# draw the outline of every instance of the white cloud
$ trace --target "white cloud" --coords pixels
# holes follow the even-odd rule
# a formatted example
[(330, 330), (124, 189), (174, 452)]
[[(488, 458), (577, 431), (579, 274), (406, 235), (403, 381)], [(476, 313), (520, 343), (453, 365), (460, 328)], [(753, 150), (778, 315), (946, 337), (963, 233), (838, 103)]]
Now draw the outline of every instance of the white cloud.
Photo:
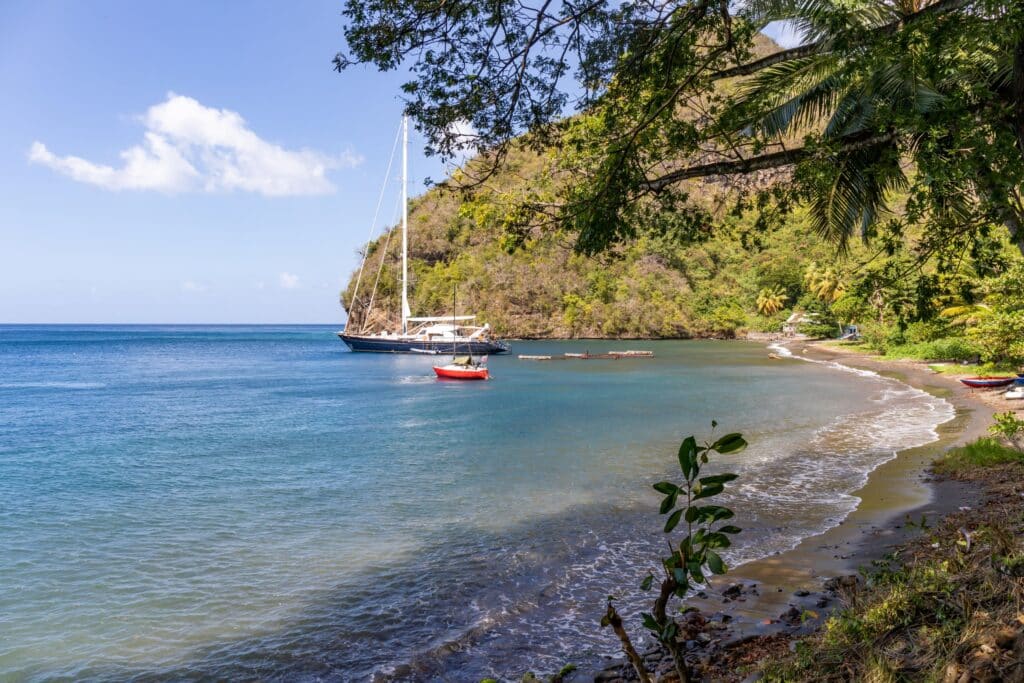
[(335, 188), (326, 176), (328, 170), (359, 165), (363, 158), (350, 152), (334, 157), (309, 149), (289, 150), (260, 138), (236, 111), (206, 107), (193, 98), (169, 93), (165, 101), (151, 107), (140, 119), (146, 129), (143, 143), (121, 152), (122, 164), (119, 168), (95, 163), (77, 156), (56, 156), (41, 142), (34, 142), (28, 153), (28, 161), (43, 165), (79, 181), (112, 190), (156, 190), (171, 193), (191, 191), (219, 192), (241, 190), (272, 196), (323, 194), (333, 192)]
[(279, 276), (279, 283), (281, 288), (288, 289), (296, 289), (299, 285), (299, 276), (286, 272), (281, 272)]
[(185, 292), (198, 293), (206, 292), (208, 288), (205, 284), (196, 282), (191, 280), (187, 280), (181, 283), (181, 290)]
[(477, 143), (479, 134), (477, 130), (469, 120), (460, 119), (449, 127), (448, 132), (453, 138), (454, 145), (453, 146), (454, 157), (451, 162), (456, 166), (460, 166), (478, 153), (478, 148)]

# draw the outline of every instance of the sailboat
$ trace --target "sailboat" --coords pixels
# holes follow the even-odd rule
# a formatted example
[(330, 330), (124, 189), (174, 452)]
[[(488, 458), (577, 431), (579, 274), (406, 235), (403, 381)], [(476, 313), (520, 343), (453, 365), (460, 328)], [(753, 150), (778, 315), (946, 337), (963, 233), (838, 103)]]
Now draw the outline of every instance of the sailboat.
[[(510, 349), (509, 344), (497, 338), (488, 323), (478, 327), (470, 323), (477, 317), (472, 315), (444, 317), (412, 317), (408, 302), (408, 199), (407, 195), (408, 173), (408, 118), (403, 116), (402, 125), (403, 143), (402, 158), (402, 271), (401, 328), (394, 331), (384, 330), (349, 332), (350, 315), (344, 330), (336, 333), (353, 352), (427, 353), (425, 354), (454, 353), (459, 349), (478, 354), (507, 353)], [(359, 279), (353, 301), (357, 301)], [(364, 322), (369, 318), (369, 309), (363, 317)]]
[[(450, 363), (443, 365), (434, 365), (433, 369), (438, 378), (447, 379), (470, 380), (484, 380), (489, 379), (489, 373), (486, 364), (487, 357), (483, 356), (479, 362), (475, 362), (471, 351), (466, 355), (455, 355)], [(455, 309), (455, 291), (453, 287), (453, 318)]]
[(489, 379), (489, 373), (485, 363), (475, 363), (470, 355), (464, 356), (455, 356), (451, 363), (441, 366), (437, 365), (433, 366), (434, 371), (438, 378), (468, 380), (484, 380)]

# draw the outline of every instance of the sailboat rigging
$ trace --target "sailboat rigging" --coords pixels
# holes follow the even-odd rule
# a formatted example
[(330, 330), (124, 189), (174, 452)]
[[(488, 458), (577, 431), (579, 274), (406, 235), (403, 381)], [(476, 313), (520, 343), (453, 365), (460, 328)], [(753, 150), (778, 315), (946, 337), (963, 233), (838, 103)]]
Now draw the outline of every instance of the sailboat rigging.
[[(366, 330), (366, 323), (369, 319), (375, 292), (363, 314), (360, 329), (356, 332), (350, 332), (349, 328), (358, 299), (358, 292), (362, 271), (361, 267), (345, 328), (337, 334), (353, 352), (366, 352), (417, 353), (435, 354), (442, 353), (454, 353), (460, 348), (476, 354), (505, 353), (510, 350), (509, 344), (497, 338), (488, 323), (478, 327), (469, 323), (477, 317), (472, 315), (441, 317), (413, 317), (409, 308), (408, 245), (408, 117), (402, 117), (402, 221), (401, 327), (399, 331), (390, 331), (386, 329)], [(364, 267), (369, 250), (365, 250), (363, 260)]]

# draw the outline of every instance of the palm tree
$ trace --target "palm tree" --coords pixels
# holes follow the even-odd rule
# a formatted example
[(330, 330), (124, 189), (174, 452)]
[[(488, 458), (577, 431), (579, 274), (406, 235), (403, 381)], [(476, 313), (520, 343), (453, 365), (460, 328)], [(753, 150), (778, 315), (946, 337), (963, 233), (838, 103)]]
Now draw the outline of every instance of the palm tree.
[(962, 303), (942, 309), (939, 314), (941, 317), (949, 319), (949, 322), (954, 325), (971, 326), (984, 319), (992, 315), (992, 308), (986, 304), (980, 303)]
[(783, 309), (789, 297), (784, 293), (784, 289), (780, 286), (776, 286), (772, 288), (762, 288), (757, 297), (756, 303), (758, 312), (765, 317), (769, 317), (777, 313)]
[(846, 286), (839, 274), (833, 268), (820, 268), (817, 264), (812, 262), (805, 271), (804, 282), (808, 290), (821, 300), (831, 303), (839, 299), (846, 291)]
[[(928, 21), (955, 20), (955, 16), (942, 17), (946, 7), (963, 6), (959, 0), (873, 0), (857, 3), (838, 3), (833, 0), (752, 0), (749, 15), (759, 22), (789, 20), (804, 37), (808, 49), (793, 50), (800, 54), (759, 70), (741, 85), (741, 106), (748, 108), (742, 124), (767, 139), (789, 145), (809, 135), (816, 137), (822, 160), (807, 177), (812, 224), (816, 231), (844, 246), (856, 234), (867, 236), (885, 211), (888, 196), (910, 184), (904, 170), (907, 157), (929, 148), (929, 120), (949, 115), (978, 82), (999, 90), (1013, 72), (1007, 56), (983, 32), (947, 30), (941, 35), (948, 45), (940, 51), (941, 64), (913, 49), (913, 36), (898, 36), (891, 27), (897, 25), (926, 28)], [(953, 183), (936, 191), (941, 201), (933, 202), (932, 211), (954, 222), (965, 223), (979, 194), (997, 196), (984, 188), (996, 182), (981, 169), (973, 186)], [(929, 7), (937, 11), (928, 19), (910, 25), (909, 18), (926, 14)], [(1016, 214), (1022, 209), (1011, 200), (1003, 214)], [(1013, 216), (1002, 216), (1014, 232)]]

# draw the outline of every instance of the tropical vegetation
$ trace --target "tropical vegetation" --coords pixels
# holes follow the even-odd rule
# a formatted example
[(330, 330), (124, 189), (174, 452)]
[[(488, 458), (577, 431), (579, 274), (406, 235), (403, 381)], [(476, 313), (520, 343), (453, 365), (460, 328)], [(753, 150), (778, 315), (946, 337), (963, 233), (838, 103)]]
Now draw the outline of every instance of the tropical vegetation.
[[(548, 229), (513, 247), (504, 242), (503, 205), (493, 194), (467, 197), (446, 187), (436, 187), (413, 201), (410, 210), (411, 308), (422, 316), (451, 313), (453, 284), (457, 286), (459, 312), (477, 312), (503, 335), (514, 337), (732, 337), (750, 332), (779, 332), (784, 320), (796, 311), (815, 317), (802, 331), (818, 336), (837, 337), (842, 325), (858, 325), (865, 347), (884, 354), (928, 360), (973, 360), (1009, 364), (1024, 360), (1021, 331), (1024, 319), (1024, 262), (1004, 231), (997, 229), (972, 237), (970, 248), (933, 249), (924, 258), (922, 230), (879, 245), (852, 241), (843, 253), (815, 233), (810, 209), (797, 206), (770, 228), (761, 225), (756, 213), (724, 214), (698, 239), (680, 240), (674, 233), (676, 214), (652, 214), (650, 223), (636, 235), (597, 257), (578, 253), (568, 232)], [(367, 321), (394, 327), (399, 306), (400, 240), (391, 229), (368, 246), (366, 264), (357, 294), (355, 273), (341, 297), (356, 329)], [(559, 153), (513, 150), (490, 181), (505, 197), (532, 183)], [(373, 315), (366, 316), (372, 298)]]
[[(339, 71), (364, 62), (389, 70), (408, 65), (407, 108), (435, 151), (448, 156), (470, 145), (479, 155), (416, 203), (413, 211), (414, 309), (425, 314), (445, 312), (453, 281), (459, 285), (460, 309), (480, 312), (507, 336), (603, 337), (733, 336), (748, 331), (776, 331), (791, 312), (806, 313), (806, 333), (832, 337), (846, 324), (858, 324), (870, 349), (937, 360), (981, 360), (1008, 365), (1023, 360), (1024, 311), (1011, 293), (1020, 280), (1024, 113), (1024, 6), (1004, 0), (857, 0), (853, 2), (754, 0), (737, 7), (707, 1), (672, 3), (396, 3), (389, 0), (348, 0), (347, 49), (335, 58)], [(782, 51), (757, 32), (768, 23), (782, 18), (803, 32), (805, 44)], [(349, 287), (341, 298), (357, 326), (366, 321), (370, 287)], [(388, 266), (396, 243), (385, 238), (369, 246), (368, 267)], [(375, 300), (379, 312), (391, 305), (398, 280), (384, 268)]]
[[(638, 236), (656, 213), (673, 212), (676, 235), (693, 238), (713, 224), (717, 212), (704, 201), (708, 184), (724, 192), (733, 210), (756, 209), (762, 226), (802, 205), (808, 207), (811, 228), (845, 246), (855, 236), (887, 241), (918, 230), (923, 250), (969, 244), (998, 224), (1024, 249), (1024, 5), (1014, 0), (749, 0), (735, 5), (719, 0), (610, 2), (395, 2), (391, 0), (346, 0), (346, 47), (334, 60), (339, 71), (367, 62), (383, 70), (410, 69), (404, 89), (408, 109), (436, 152), (449, 155), (468, 143), (483, 151), (481, 163), (454, 184), (494, 195), (490, 180), (512, 150), (523, 143), (536, 151), (558, 147), (558, 158), (540, 181), (505, 199), (502, 221), (508, 239), (523, 242), (543, 228), (563, 230), (582, 253), (599, 253)], [(790, 22), (805, 39), (802, 45), (785, 50), (765, 50), (757, 32), (779, 19)]]

